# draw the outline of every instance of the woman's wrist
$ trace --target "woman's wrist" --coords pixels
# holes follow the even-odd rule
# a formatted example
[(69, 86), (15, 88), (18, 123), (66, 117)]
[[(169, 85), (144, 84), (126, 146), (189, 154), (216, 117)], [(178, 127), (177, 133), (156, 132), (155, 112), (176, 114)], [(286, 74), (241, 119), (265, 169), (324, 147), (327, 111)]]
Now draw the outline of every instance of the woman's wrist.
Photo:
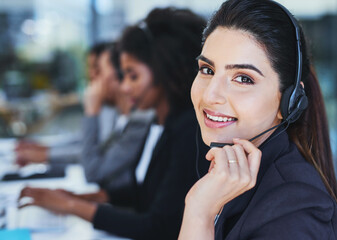
[(94, 216), (97, 210), (97, 204), (87, 201), (75, 198), (68, 200), (66, 206), (67, 212), (70, 214), (72, 214), (82, 218), (88, 221), (92, 222)]
[(207, 198), (198, 198), (192, 194), (188, 193), (185, 200), (185, 212), (188, 212), (189, 215), (194, 215), (195, 218), (202, 218), (203, 220), (210, 221), (214, 222), (214, 219), (219, 212), (223, 204), (210, 203), (209, 199)]
[(99, 103), (90, 103), (85, 106), (85, 114), (88, 116), (93, 116), (98, 115), (101, 109), (101, 104)]
[(214, 220), (217, 214), (210, 211), (210, 209), (206, 209), (202, 208), (196, 204), (190, 203), (186, 203), (185, 207), (184, 216), (186, 215), (187, 216), (190, 218), (200, 226), (202, 225), (207, 226), (214, 223)]
[(187, 204), (185, 208), (182, 225), (178, 240), (196, 239), (194, 240), (205, 239), (210, 239), (214, 238), (214, 218), (211, 214), (199, 212), (198, 209), (192, 207)]

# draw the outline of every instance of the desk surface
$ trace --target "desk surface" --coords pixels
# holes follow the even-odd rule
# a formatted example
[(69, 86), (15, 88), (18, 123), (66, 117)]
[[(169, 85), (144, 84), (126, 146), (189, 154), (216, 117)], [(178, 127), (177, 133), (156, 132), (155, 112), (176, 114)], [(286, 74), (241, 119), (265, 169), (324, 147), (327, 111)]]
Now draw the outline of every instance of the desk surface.
[[(23, 187), (28, 185), (38, 187), (61, 188), (78, 193), (91, 192), (96, 190), (99, 188), (94, 184), (88, 184), (85, 180), (82, 167), (79, 165), (69, 165), (66, 170), (66, 178), (43, 179), (39, 179), (19, 181), (0, 182), (0, 194), (11, 196), (13, 199), (17, 199), (20, 192)], [(46, 240), (44, 239), (53, 240), (71, 240), (75, 239), (84, 240), (97, 240), (102, 239), (119, 240), (126, 239), (123, 238), (112, 236), (102, 231), (95, 230), (91, 223), (74, 216), (67, 216), (67, 227), (65, 231), (56, 232), (51, 231), (41, 232), (34, 232), (31, 234), (32, 240)]]

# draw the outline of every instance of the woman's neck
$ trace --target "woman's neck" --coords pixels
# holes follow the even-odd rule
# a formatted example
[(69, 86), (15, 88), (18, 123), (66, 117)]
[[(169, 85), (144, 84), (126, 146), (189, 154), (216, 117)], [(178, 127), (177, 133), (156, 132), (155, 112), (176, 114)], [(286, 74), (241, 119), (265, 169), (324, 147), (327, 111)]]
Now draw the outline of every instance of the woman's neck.
[(159, 126), (160, 125), (164, 125), (166, 119), (170, 109), (168, 101), (166, 98), (161, 98), (159, 102), (157, 104), (155, 108), (158, 121)]
[(123, 92), (119, 92), (117, 95), (116, 104), (116, 106), (122, 115), (123, 114), (128, 115), (130, 113), (132, 105), (130, 100), (128, 96), (124, 94), (121, 93)]

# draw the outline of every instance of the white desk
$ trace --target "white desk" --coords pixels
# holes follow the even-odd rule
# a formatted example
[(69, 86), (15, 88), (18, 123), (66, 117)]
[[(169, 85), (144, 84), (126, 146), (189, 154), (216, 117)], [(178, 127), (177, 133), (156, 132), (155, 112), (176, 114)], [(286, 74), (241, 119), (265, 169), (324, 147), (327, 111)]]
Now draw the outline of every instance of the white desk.
[[(27, 185), (35, 187), (61, 188), (79, 193), (94, 191), (99, 188), (94, 184), (88, 184), (85, 180), (82, 167), (79, 165), (70, 165), (66, 170), (66, 178), (39, 179), (20, 181), (14, 181), (0, 182), (0, 194), (8, 195), (15, 199), (17, 198), (22, 188)], [(58, 231), (34, 232), (31, 234), (32, 240), (75, 240), (98, 240), (100, 239), (119, 240), (126, 239), (123, 238), (112, 236), (103, 231), (93, 230), (92, 224), (75, 216), (67, 216), (67, 226), (66, 230), (57, 232)]]

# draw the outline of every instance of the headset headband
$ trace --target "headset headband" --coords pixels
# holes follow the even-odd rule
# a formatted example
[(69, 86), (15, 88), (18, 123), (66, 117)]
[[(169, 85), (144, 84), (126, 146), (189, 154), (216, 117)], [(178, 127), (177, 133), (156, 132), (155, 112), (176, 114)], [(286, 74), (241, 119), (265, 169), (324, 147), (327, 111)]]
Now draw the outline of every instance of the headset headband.
[[(296, 93), (299, 87), (301, 81), (302, 73), (302, 58), (301, 41), (300, 28), (296, 20), (293, 16), (288, 10), (288, 9), (284, 7), (284, 6), (277, 2), (273, 2), (277, 5), (287, 14), (293, 25), (295, 29), (297, 45), (297, 66), (296, 81), (294, 85), (295, 86), (293, 92)], [(296, 97), (295, 94), (292, 94), (289, 101), (291, 103), (295, 102), (296, 99), (293, 99)]]

